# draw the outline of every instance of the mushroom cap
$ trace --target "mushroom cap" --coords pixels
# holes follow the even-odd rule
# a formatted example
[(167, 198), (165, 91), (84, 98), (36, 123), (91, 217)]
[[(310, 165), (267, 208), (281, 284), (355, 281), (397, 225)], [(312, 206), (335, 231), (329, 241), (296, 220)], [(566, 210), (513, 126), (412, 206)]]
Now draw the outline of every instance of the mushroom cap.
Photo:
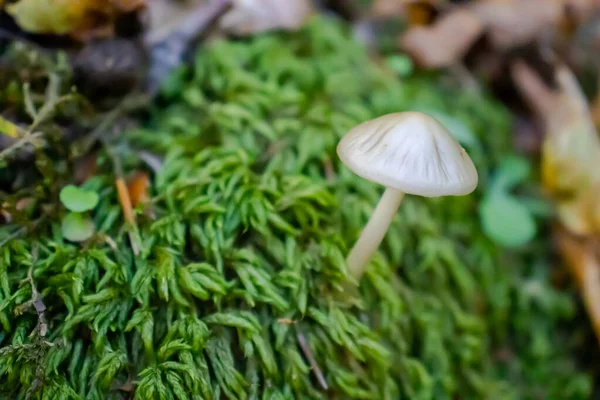
[(478, 182), (478, 174), (472, 161), (466, 152), (454, 138), (447, 129), (431, 116), (418, 112), (402, 112), (385, 115), (360, 124), (352, 129), (342, 138), (337, 147), (337, 152), (342, 162), (356, 174), (370, 181), (411, 194), (426, 197), (455, 196), (470, 194), (476, 187)]

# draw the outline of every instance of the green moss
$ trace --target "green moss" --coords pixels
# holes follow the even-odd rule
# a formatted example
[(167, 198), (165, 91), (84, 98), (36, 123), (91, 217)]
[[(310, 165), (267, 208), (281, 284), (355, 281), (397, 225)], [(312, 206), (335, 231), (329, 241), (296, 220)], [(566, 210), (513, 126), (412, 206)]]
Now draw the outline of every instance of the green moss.
[[(577, 399), (589, 396), (591, 379), (576, 367), (560, 324), (575, 314), (574, 298), (551, 287), (543, 236), (520, 250), (505, 251), (484, 236), (477, 214), (478, 203), (488, 187), (488, 177), (502, 157), (510, 153), (510, 115), (487, 95), (466, 92), (438, 77), (398, 77), (369, 60), (365, 52), (332, 20), (317, 19), (297, 34), (268, 34), (243, 42), (216, 41), (199, 51), (194, 64), (171, 77), (145, 128), (129, 132), (113, 147), (126, 172), (144, 165), (135, 155), (142, 149), (165, 158), (152, 180), (154, 220), (140, 213), (138, 219), (140, 255), (135, 256), (117, 199), (111, 162), (102, 154), (97, 175), (85, 184), (101, 196), (93, 215), (98, 234), (86, 245), (69, 244), (60, 234), (60, 219), (52, 217), (28, 237), (11, 240), (0, 249), (0, 391), (4, 398), (83, 399), (127, 399), (135, 388), (135, 399), (301, 398), (384, 399)], [(361, 179), (342, 166), (334, 152), (338, 140), (351, 126), (376, 115), (410, 109), (429, 109), (461, 123), (463, 140), (480, 173), (480, 187), (472, 196), (436, 199), (407, 197), (361, 284), (357, 298), (340, 290), (347, 280), (343, 259), (376, 204), (383, 188)], [(15, 316), (32, 297), (32, 285), (22, 281), (31, 267), (35, 284), (43, 299), (49, 333), (41, 337), (34, 308)], [(297, 340), (305, 337), (329, 388), (323, 390)], [(0, 227), (0, 241), (18, 226)], [(57, 185), (47, 179), (42, 185)]]

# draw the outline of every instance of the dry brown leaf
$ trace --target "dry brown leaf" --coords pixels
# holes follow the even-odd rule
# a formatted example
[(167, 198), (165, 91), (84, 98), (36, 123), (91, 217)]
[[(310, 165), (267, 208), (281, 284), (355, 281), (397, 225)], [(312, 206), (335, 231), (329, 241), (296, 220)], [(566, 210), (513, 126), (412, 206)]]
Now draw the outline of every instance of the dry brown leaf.
[(433, 68), (447, 67), (461, 59), (481, 33), (483, 27), (475, 14), (466, 9), (460, 9), (450, 12), (438, 20), (431, 26), (412, 26), (400, 39), (400, 47), (414, 57), (418, 63), (426, 67)]
[(535, 72), (522, 62), (518, 62), (513, 65), (512, 74), (519, 89), (544, 123), (546, 133), (542, 149), (542, 182), (556, 203), (560, 220), (571, 232), (581, 235), (600, 234), (600, 169), (597, 164), (600, 159), (600, 139), (591, 120), (588, 106), (575, 77), (566, 66), (557, 67), (556, 78), (558, 89), (553, 91), (546, 86)]
[(311, 15), (313, 11), (311, 0), (289, 0), (285, 1), (277, 0), (234, 0), (232, 9), (223, 16), (220, 21), (220, 27), (226, 32), (238, 35), (246, 35), (278, 29), (291, 30), (295, 30), (301, 27)]
[(135, 216), (133, 212), (131, 201), (127, 187), (123, 179), (121, 178), (116, 178), (115, 184), (117, 188), (117, 192), (118, 196), (126, 223), (131, 225), (135, 225)]
[(563, 230), (558, 232), (558, 246), (565, 260), (581, 291), (582, 298), (597, 338), (600, 342), (600, 261), (598, 258), (598, 252), (592, 241), (584, 239), (577, 239)]
[(565, 0), (543, 0), (543, 5), (540, 0), (484, 0), (474, 4), (471, 8), (489, 32), (492, 43), (495, 47), (503, 49), (519, 46), (531, 41), (545, 31), (551, 29), (562, 20)]
[(148, 175), (144, 172), (137, 172), (129, 181), (127, 187), (131, 201), (133, 207), (137, 207), (138, 205), (147, 203), (149, 199), (149, 193), (150, 181)]

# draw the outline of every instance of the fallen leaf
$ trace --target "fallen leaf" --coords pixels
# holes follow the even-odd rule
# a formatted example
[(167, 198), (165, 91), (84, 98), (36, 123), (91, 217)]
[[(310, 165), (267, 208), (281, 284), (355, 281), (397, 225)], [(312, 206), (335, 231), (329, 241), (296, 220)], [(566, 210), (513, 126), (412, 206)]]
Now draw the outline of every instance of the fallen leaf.
[(78, 37), (99, 36), (105, 36), (112, 33), (112, 22), (119, 13), (132, 11), (144, 4), (144, 0), (113, 0), (109, 1), (103, 0), (20, 0), (6, 6), (6, 10), (15, 20), (20, 27), (26, 31), (34, 33), (63, 35), (68, 34)]
[(600, 341), (600, 261), (598, 258), (598, 250), (593, 241), (583, 238), (577, 238), (562, 230), (558, 232), (557, 241), (560, 250), (577, 284), (581, 291), (581, 295), (597, 339)]
[(482, 32), (483, 26), (475, 14), (465, 9), (458, 9), (443, 16), (430, 26), (413, 26), (401, 37), (399, 43), (401, 48), (413, 56), (418, 63), (429, 68), (438, 68), (450, 66), (461, 59)]
[(545, 85), (539, 76), (524, 63), (518, 62), (512, 66), (512, 74), (518, 88), (543, 122), (546, 134), (542, 147), (542, 183), (556, 203), (559, 219), (571, 232), (581, 235), (600, 234), (600, 168), (596, 165), (600, 158), (600, 139), (592, 121), (587, 103), (575, 77), (566, 66), (558, 66), (556, 73), (557, 90), (552, 90)]
[(600, 139), (594, 127), (586, 100), (575, 77), (567, 67), (559, 66), (554, 74), (558, 89), (552, 90), (545, 85), (537, 74), (521, 61), (513, 65), (511, 72), (518, 88), (544, 123), (546, 132), (542, 148), (542, 181), (554, 201), (562, 227), (557, 229), (558, 239), (558, 247), (581, 291), (582, 297), (597, 338), (600, 342), (600, 261), (597, 243), (600, 232), (600, 170), (596, 165), (600, 157)]
[(115, 182), (117, 189), (118, 196), (126, 223), (131, 225), (135, 225), (135, 216), (133, 212), (131, 201), (127, 187), (123, 179), (118, 177)]
[(129, 181), (127, 187), (130, 199), (133, 207), (136, 207), (141, 204), (145, 204), (149, 200), (149, 196), (148, 192), (150, 185), (150, 181), (148, 175), (144, 172), (137, 172)]
[(234, 0), (232, 8), (224, 15), (220, 21), (220, 26), (225, 32), (237, 35), (248, 35), (278, 29), (291, 30), (295, 30), (301, 27), (311, 15), (313, 11), (310, 0), (290, 0), (286, 1), (276, 0)]
[(540, 36), (542, 32), (552, 29), (561, 21), (564, 11), (564, 0), (544, 0), (542, 7), (539, 0), (484, 0), (479, 2), (475, 2), (470, 9), (476, 14), (489, 33), (492, 44), (497, 48), (504, 49), (515, 47), (525, 44)]

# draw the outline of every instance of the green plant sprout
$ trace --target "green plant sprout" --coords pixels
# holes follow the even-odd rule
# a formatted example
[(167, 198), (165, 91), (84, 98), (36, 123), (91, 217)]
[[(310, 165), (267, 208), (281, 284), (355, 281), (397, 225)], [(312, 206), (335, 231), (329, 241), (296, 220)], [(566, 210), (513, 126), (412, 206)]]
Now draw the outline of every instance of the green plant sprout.
[(85, 190), (73, 185), (68, 185), (63, 188), (60, 193), (60, 199), (63, 204), (70, 212), (62, 219), (61, 229), (63, 236), (68, 240), (74, 242), (80, 242), (88, 239), (95, 233), (95, 227), (93, 221), (86, 212), (94, 209), (98, 203), (99, 199), (97, 193)]

